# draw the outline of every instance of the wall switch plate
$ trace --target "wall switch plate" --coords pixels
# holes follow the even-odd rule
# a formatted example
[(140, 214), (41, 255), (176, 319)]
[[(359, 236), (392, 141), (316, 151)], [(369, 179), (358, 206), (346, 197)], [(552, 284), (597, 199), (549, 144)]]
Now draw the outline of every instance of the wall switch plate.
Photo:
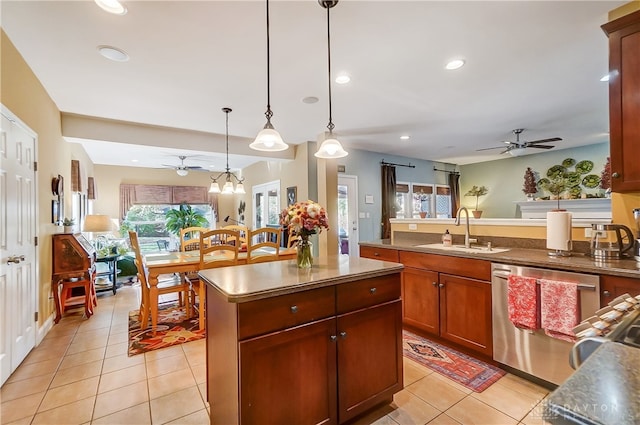
[(587, 238), (591, 238), (592, 236), (592, 228), (585, 228), (584, 231), (584, 237)]
[(366, 216), (365, 212), (359, 212), (359, 218), (362, 218), (360, 219), (366, 218)]
[(413, 223), (414, 224), (409, 224), (408, 227), (409, 230), (417, 230), (417, 224)]

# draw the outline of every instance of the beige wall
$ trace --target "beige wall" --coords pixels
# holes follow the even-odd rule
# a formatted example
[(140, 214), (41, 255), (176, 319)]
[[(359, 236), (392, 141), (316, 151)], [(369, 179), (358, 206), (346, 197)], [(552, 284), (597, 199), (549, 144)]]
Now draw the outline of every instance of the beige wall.
[(39, 242), (37, 250), (38, 260), (37, 273), (39, 285), (39, 325), (43, 324), (53, 313), (54, 305), (50, 298), (51, 257), (51, 235), (59, 231), (59, 228), (51, 223), (51, 202), (54, 198), (50, 190), (52, 178), (60, 174), (65, 178), (65, 211), (71, 211), (70, 181), (70, 159), (80, 159), (83, 164), (85, 175), (92, 173), (92, 165), (87, 159), (83, 151), (73, 150), (70, 145), (63, 140), (61, 133), (60, 112), (42, 85), (4, 32), (0, 31), (1, 42), (0, 61), (0, 101), (5, 106), (37, 134), (37, 159), (38, 163), (37, 180), (37, 210), (38, 218), (37, 231)]

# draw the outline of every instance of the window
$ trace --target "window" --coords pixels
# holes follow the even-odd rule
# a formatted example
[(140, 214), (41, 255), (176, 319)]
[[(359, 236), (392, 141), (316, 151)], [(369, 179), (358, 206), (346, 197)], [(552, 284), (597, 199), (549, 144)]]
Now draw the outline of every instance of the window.
[(253, 228), (270, 227), (279, 226), (280, 202), (280, 181), (275, 181), (259, 185), (253, 186), (252, 191), (254, 218)]
[(412, 184), (412, 213), (411, 217), (420, 217), (423, 212), (425, 217), (434, 217), (433, 211), (435, 206), (434, 204), (433, 189), (433, 185), (416, 184)]
[(410, 205), (411, 205), (409, 193), (409, 183), (396, 183), (396, 218), (411, 218), (412, 216), (411, 211), (409, 211)]
[(452, 218), (451, 203), (451, 192), (449, 186), (436, 185), (436, 218)]

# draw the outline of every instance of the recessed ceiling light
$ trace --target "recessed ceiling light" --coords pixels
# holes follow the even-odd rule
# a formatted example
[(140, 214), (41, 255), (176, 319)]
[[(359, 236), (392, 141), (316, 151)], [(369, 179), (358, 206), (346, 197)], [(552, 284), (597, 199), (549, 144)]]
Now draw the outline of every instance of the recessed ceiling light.
[(127, 11), (126, 7), (117, 0), (95, 0), (95, 2), (99, 7), (108, 12), (113, 14), (122, 15), (126, 15)]
[(410, 136), (406, 135), (400, 136), (400, 139), (403, 140), (409, 140), (410, 138)]
[(131, 162), (138, 162), (138, 160), (136, 159), (132, 159)]
[(309, 96), (302, 99), (302, 101), (303, 103), (310, 104), (316, 103), (320, 100), (316, 97), (314, 96)]
[(129, 60), (128, 54), (122, 50), (112, 46), (98, 46), (98, 50), (101, 55), (106, 58), (115, 61), (121, 62), (125, 62)]
[(448, 70), (453, 70), (461, 68), (465, 63), (465, 61), (461, 59), (455, 59), (457, 60), (453, 60), (447, 63), (445, 67)]
[(607, 72), (607, 74), (603, 76), (600, 80), (602, 82), (608, 82), (610, 78), (609, 74)]
[(339, 84), (346, 84), (350, 82), (350, 76), (346, 74), (342, 74), (338, 76), (337, 76), (335, 80), (336, 83)]

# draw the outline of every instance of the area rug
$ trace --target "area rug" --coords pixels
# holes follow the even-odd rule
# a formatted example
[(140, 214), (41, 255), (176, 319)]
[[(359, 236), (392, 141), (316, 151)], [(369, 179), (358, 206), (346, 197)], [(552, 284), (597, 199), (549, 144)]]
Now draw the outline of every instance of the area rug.
[(129, 337), (128, 356), (132, 356), (154, 350), (201, 339), (205, 337), (205, 330), (199, 330), (199, 321), (197, 316), (193, 318), (188, 319), (183, 308), (178, 307), (176, 303), (171, 303), (159, 306), (158, 328), (155, 337), (150, 328), (140, 330), (139, 314), (139, 310), (134, 310), (129, 312)]
[(506, 374), (503, 370), (435, 342), (429, 340), (405, 330), (403, 334), (403, 348), (404, 356), (419, 363), (432, 370), (476, 392), (482, 392)]

